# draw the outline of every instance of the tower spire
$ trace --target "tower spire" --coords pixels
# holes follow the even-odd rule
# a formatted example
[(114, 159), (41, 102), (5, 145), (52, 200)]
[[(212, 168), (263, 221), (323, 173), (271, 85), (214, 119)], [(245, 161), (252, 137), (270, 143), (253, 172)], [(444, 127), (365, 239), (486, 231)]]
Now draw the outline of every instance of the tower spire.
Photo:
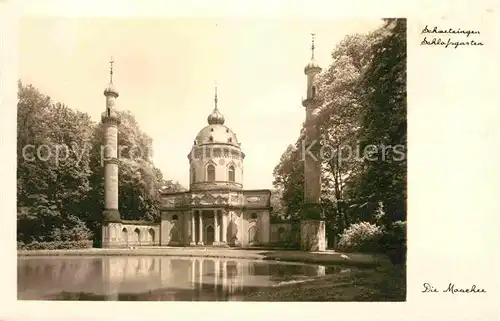
[(215, 97), (214, 95), (215, 109), (219, 108), (218, 107), (217, 105), (218, 103), (217, 88), (217, 84), (215, 84)]
[(209, 126), (210, 125), (223, 125), (225, 121), (224, 117), (220, 112), (218, 109), (218, 102), (217, 83), (215, 86), (215, 90), (214, 101), (215, 105), (213, 110), (211, 114), (207, 118)]
[(104, 95), (107, 97), (109, 96), (118, 97), (118, 92), (114, 86), (113, 83), (113, 68), (114, 60), (112, 56), (109, 62), (110, 64), (110, 78), (109, 83), (107, 87), (104, 91)]
[(113, 82), (113, 65), (114, 61), (112, 56), (110, 62), (109, 60), (110, 66), (110, 84), (114, 83)]
[(311, 51), (311, 58), (313, 61), (314, 57), (315, 41), (315, 33), (311, 33), (312, 38)]
[(304, 73), (307, 75), (308, 74), (316, 74), (322, 71), (315, 59), (315, 33), (311, 33), (312, 38), (311, 43), (311, 58), (309, 62), (304, 69)]

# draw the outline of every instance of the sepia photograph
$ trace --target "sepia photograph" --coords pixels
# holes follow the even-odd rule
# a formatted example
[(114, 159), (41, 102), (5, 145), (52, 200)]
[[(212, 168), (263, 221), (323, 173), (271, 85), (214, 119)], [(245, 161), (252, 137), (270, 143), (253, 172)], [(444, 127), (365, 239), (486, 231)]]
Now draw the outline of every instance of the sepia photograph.
[(19, 70), (17, 116), (17, 300), (166, 301), (406, 301), (407, 143), (406, 18), (308, 20), (304, 19), (179, 19), (24, 17), (19, 22)]

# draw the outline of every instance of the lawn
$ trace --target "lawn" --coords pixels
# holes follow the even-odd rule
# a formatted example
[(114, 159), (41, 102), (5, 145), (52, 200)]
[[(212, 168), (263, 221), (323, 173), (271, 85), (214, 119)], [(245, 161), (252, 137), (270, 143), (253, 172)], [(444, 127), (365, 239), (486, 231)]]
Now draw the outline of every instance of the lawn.
[(404, 266), (400, 265), (390, 265), (386, 265), (374, 268), (368, 268), (346, 267), (343, 272), (316, 278), (306, 282), (292, 283), (253, 292), (245, 293), (241, 298), (246, 301), (406, 301), (406, 270)]

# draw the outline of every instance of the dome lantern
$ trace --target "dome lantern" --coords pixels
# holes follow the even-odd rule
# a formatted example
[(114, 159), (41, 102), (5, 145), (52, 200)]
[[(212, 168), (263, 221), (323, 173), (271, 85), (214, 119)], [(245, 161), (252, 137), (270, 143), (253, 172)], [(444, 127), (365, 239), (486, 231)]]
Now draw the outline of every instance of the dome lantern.
[(215, 93), (214, 102), (215, 104), (214, 109), (207, 119), (209, 125), (223, 125), (225, 121), (224, 117), (220, 112), (217, 105), (218, 101), (217, 91), (217, 87), (215, 87)]

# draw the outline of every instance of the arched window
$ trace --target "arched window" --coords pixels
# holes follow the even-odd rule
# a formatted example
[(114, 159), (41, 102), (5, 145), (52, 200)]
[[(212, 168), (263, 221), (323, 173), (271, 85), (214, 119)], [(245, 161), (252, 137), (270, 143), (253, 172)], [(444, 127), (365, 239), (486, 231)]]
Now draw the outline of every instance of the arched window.
[(196, 172), (195, 168), (191, 168), (191, 183), (195, 183), (196, 181)]
[(140, 243), (140, 231), (137, 227), (134, 231), (135, 236), (135, 240), (134, 241), (138, 243)]
[(215, 181), (215, 166), (211, 164), (210, 163), (207, 167), (207, 181)]
[(149, 229), (149, 238), (150, 242), (154, 242), (155, 240), (155, 233), (153, 229), (151, 229), (153, 228)]
[(314, 85), (312, 88), (312, 98), (315, 98), (316, 94), (316, 88)]
[(229, 177), (229, 181), (234, 182), (235, 180), (235, 170), (234, 166), (230, 165), (232, 166), (229, 166), (228, 177)]
[(128, 243), (128, 232), (126, 228), (123, 228), (122, 231), (122, 240), (125, 244), (126, 246)]

